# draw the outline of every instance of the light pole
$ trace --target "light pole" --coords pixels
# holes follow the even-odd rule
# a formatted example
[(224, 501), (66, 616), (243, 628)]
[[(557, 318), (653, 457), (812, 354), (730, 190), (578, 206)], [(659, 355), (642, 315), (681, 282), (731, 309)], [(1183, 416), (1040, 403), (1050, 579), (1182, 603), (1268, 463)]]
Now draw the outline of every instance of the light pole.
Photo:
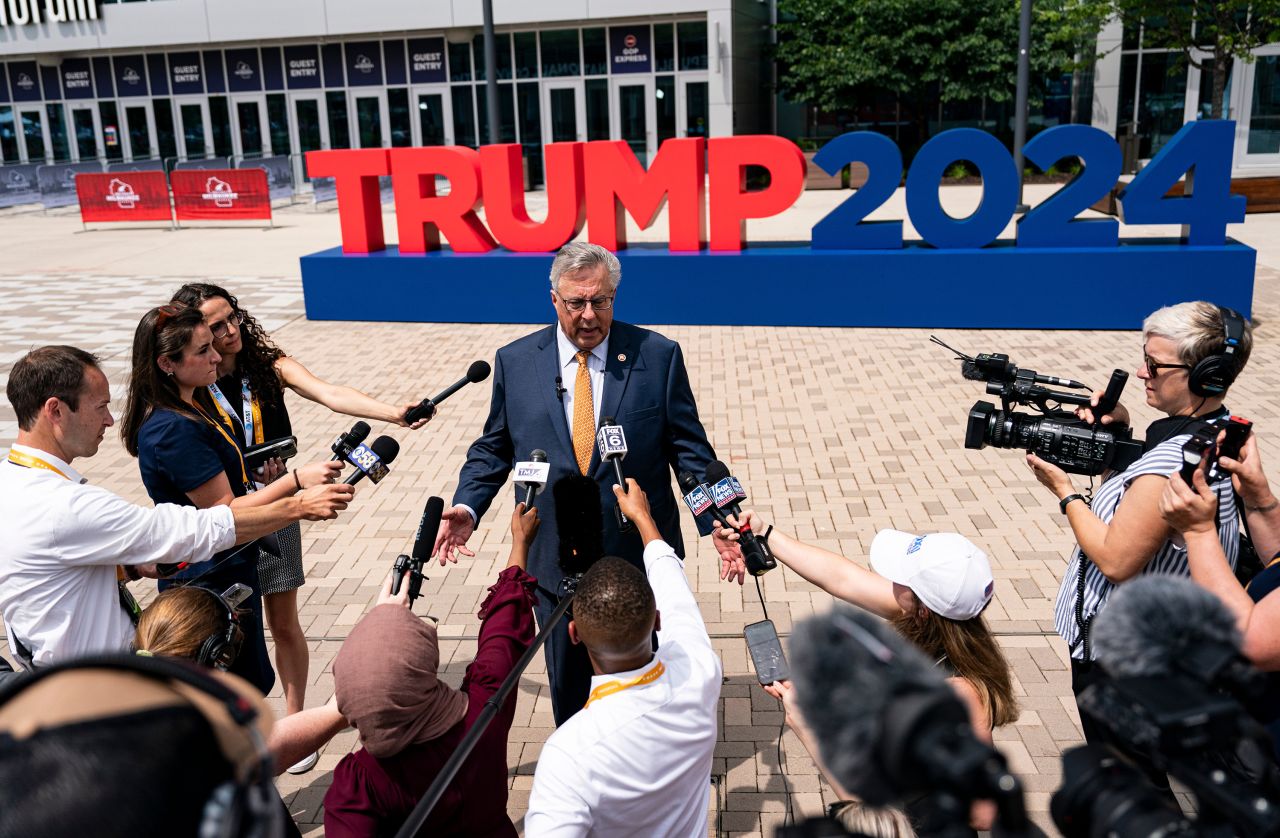
[(1029, 59), (1032, 0), (1021, 0), (1015, 110), (1015, 130), (1013, 154), (1018, 178), (1018, 202), (1015, 212), (1024, 213), (1030, 210), (1023, 198), (1024, 165), (1023, 148), (1026, 136), (1029, 84)]
[(499, 126), (498, 87), (496, 76), (496, 49), (492, 0), (483, 0), (483, 32), (486, 90), (486, 112), (488, 124), (488, 144), (496, 144), (500, 142)]

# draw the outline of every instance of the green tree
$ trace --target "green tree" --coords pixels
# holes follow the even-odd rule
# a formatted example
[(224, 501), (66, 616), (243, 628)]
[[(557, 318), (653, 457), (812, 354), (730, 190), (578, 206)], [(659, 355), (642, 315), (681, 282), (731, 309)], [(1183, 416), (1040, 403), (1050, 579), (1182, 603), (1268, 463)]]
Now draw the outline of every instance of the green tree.
[(1224, 92), (1229, 69), (1234, 59), (1250, 62), (1254, 59), (1252, 52), (1262, 45), (1280, 40), (1280, 0), (1127, 0), (1114, 0), (1114, 11), (1128, 26), (1143, 26), (1143, 47), (1148, 48), (1166, 48), (1180, 51), (1182, 59), (1177, 67), (1188, 64), (1205, 71), (1207, 60), (1211, 62), (1212, 80), (1211, 115), (1216, 119), (1224, 116)]

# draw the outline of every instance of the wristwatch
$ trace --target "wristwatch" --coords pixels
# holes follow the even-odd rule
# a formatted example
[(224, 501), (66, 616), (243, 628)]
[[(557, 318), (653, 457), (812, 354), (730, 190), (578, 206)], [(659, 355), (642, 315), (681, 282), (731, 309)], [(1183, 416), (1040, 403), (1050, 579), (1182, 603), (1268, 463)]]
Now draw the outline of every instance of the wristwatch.
[(1059, 504), (1061, 512), (1065, 515), (1069, 504), (1076, 500), (1086, 501), (1084, 495), (1080, 493), (1073, 493), (1061, 499)]

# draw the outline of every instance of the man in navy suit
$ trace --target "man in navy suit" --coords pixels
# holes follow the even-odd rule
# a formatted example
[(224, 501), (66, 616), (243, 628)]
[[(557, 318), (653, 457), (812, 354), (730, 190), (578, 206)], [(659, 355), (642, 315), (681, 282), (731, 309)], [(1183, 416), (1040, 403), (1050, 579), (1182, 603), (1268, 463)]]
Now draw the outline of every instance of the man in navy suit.
[[(577, 242), (565, 245), (554, 258), (551, 271), (551, 298), (559, 322), (500, 348), (496, 356), (491, 407), (483, 435), (470, 446), (451, 508), (445, 512), (436, 545), (442, 562), (473, 553), (464, 545), (518, 461), (528, 460), (533, 449), (545, 449), (551, 469), (546, 491), (536, 499), (542, 526), (529, 552), (528, 567), (544, 589), (557, 592), (562, 577), (558, 562), (555, 503), (550, 486), (567, 473), (580, 472), (598, 481), (604, 515), (604, 554), (622, 557), (643, 570), (643, 544), (636, 531), (619, 532), (612, 466), (601, 460), (594, 435), (602, 417), (613, 417), (624, 430), (629, 450), (622, 468), (645, 491), (662, 538), (684, 557), (678, 501), (671, 489), (671, 471), (689, 471), (701, 478), (714, 455), (699, 418), (679, 345), (655, 332), (612, 320), (621, 270), (617, 256), (597, 245)], [(585, 649), (571, 643), (563, 619), (547, 640), (546, 657), (556, 723), (561, 725), (587, 701), (592, 671)], [(741, 584), (745, 572), (737, 545), (716, 540), (722, 560), (722, 577), (736, 576)], [(543, 597), (536, 610), (542, 625), (556, 605)], [(713, 528), (700, 520), (699, 530), (704, 536)]]

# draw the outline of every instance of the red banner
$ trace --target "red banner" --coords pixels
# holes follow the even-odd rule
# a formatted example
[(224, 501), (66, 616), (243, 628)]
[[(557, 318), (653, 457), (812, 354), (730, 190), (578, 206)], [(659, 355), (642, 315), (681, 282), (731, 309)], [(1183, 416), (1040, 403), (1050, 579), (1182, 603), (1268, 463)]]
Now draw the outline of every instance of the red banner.
[(178, 220), (221, 220), (272, 219), (267, 173), (261, 169), (224, 169), (210, 170), (190, 169), (173, 171), (170, 175), (170, 182), (173, 193), (175, 212)]
[(74, 179), (83, 222), (171, 221), (172, 219), (166, 175), (161, 171), (130, 171), (111, 173), (78, 173)]

